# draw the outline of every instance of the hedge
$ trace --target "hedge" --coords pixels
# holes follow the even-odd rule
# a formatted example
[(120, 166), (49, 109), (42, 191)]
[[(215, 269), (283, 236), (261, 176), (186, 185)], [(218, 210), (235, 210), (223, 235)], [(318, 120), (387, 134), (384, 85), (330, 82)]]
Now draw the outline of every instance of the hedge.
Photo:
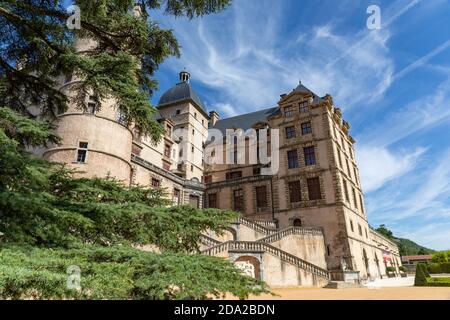
[(440, 273), (450, 273), (450, 262), (445, 262), (443, 263), (431, 263), (428, 265), (428, 269), (429, 273), (433, 274)]
[(446, 277), (433, 278), (429, 277), (431, 278), (427, 278), (427, 286), (442, 287), (450, 287), (450, 277), (446, 278)]

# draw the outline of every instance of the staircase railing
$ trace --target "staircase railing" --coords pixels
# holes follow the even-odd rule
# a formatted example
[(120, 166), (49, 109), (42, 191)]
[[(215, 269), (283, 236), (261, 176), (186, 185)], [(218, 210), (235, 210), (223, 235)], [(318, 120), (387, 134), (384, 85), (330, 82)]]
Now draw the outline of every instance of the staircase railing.
[(248, 219), (242, 218), (244, 217), (239, 217), (236, 221), (251, 228), (255, 230), (264, 234), (269, 235), (277, 232), (277, 230), (269, 228), (266, 227), (259, 224), (258, 223)]
[(301, 269), (305, 270), (323, 278), (329, 279), (329, 273), (328, 271), (317, 266), (293, 255), (275, 247), (263, 242), (230, 241), (228, 241), (202, 251), (202, 254), (209, 255), (215, 255), (224, 251), (253, 252), (266, 252), (278, 257), (281, 260), (296, 266)]
[(322, 229), (320, 228), (316, 228), (294, 227), (289, 227), (289, 228), (279, 231), (273, 234), (267, 236), (255, 241), (259, 242), (272, 243), (277, 241), (287, 236), (292, 235), (323, 235)]
[(200, 234), (200, 242), (205, 245), (210, 246), (214, 246), (219, 244), (222, 243), (222, 242), (213, 238), (202, 234), (201, 236)]
[(277, 227), (276, 223), (273, 221), (269, 220), (265, 220), (249, 219), (247, 217), (247, 220), (254, 222), (262, 226), (267, 228), (276, 229)]

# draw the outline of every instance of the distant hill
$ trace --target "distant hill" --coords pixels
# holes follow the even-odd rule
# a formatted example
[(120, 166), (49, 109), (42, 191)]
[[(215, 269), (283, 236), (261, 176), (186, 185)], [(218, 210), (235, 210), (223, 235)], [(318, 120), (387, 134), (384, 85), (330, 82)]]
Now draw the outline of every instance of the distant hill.
[(437, 251), (422, 246), (408, 239), (401, 238), (395, 237), (391, 230), (387, 229), (385, 225), (380, 225), (380, 227), (374, 230), (377, 231), (398, 244), (399, 250), (401, 256), (410, 255), (417, 255), (432, 254)]

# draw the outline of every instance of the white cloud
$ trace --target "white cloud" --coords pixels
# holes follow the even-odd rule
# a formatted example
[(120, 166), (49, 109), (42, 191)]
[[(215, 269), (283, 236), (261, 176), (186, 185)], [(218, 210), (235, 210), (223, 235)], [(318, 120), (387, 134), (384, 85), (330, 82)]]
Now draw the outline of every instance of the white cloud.
[[(279, 95), (289, 91), (297, 85), (299, 78), (308, 87), (319, 95), (332, 94), (335, 102), (345, 109), (357, 105), (362, 101), (376, 101), (390, 85), (394, 67), (386, 43), (390, 36), (388, 28), (375, 32), (369, 31), (363, 23), (359, 32), (350, 31), (342, 34), (335, 31), (340, 29), (337, 22), (330, 21), (326, 24), (309, 27), (298, 32), (284, 29), (286, 16), (283, 12), (283, 7), (271, 1), (260, 1), (257, 7), (245, 0), (234, 1), (230, 9), (221, 14), (194, 21), (168, 19), (169, 27), (173, 27), (182, 46), (182, 58), (178, 60), (172, 59), (169, 65), (175, 72), (186, 66), (194, 80), (219, 92), (213, 97), (204, 97), (213, 105), (219, 103), (236, 105), (240, 106), (240, 114), (276, 105)], [(347, 51), (353, 44), (358, 44), (354, 50)]]
[(414, 169), (417, 159), (424, 153), (424, 149), (420, 148), (410, 153), (395, 154), (389, 151), (388, 149), (379, 147), (362, 147), (357, 150), (359, 166), (361, 174), (362, 185), (365, 192), (371, 192), (381, 188), (384, 184), (409, 172)]

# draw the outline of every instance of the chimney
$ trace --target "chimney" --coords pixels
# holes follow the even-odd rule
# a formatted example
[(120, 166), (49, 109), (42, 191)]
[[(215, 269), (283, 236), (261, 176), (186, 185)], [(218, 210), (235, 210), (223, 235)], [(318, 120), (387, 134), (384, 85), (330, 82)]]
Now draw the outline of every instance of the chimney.
[(218, 113), (214, 111), (210, 111), (209, 115), (210, 117), (210, 127), (213, 127), (219, 119), (219, 115)]

